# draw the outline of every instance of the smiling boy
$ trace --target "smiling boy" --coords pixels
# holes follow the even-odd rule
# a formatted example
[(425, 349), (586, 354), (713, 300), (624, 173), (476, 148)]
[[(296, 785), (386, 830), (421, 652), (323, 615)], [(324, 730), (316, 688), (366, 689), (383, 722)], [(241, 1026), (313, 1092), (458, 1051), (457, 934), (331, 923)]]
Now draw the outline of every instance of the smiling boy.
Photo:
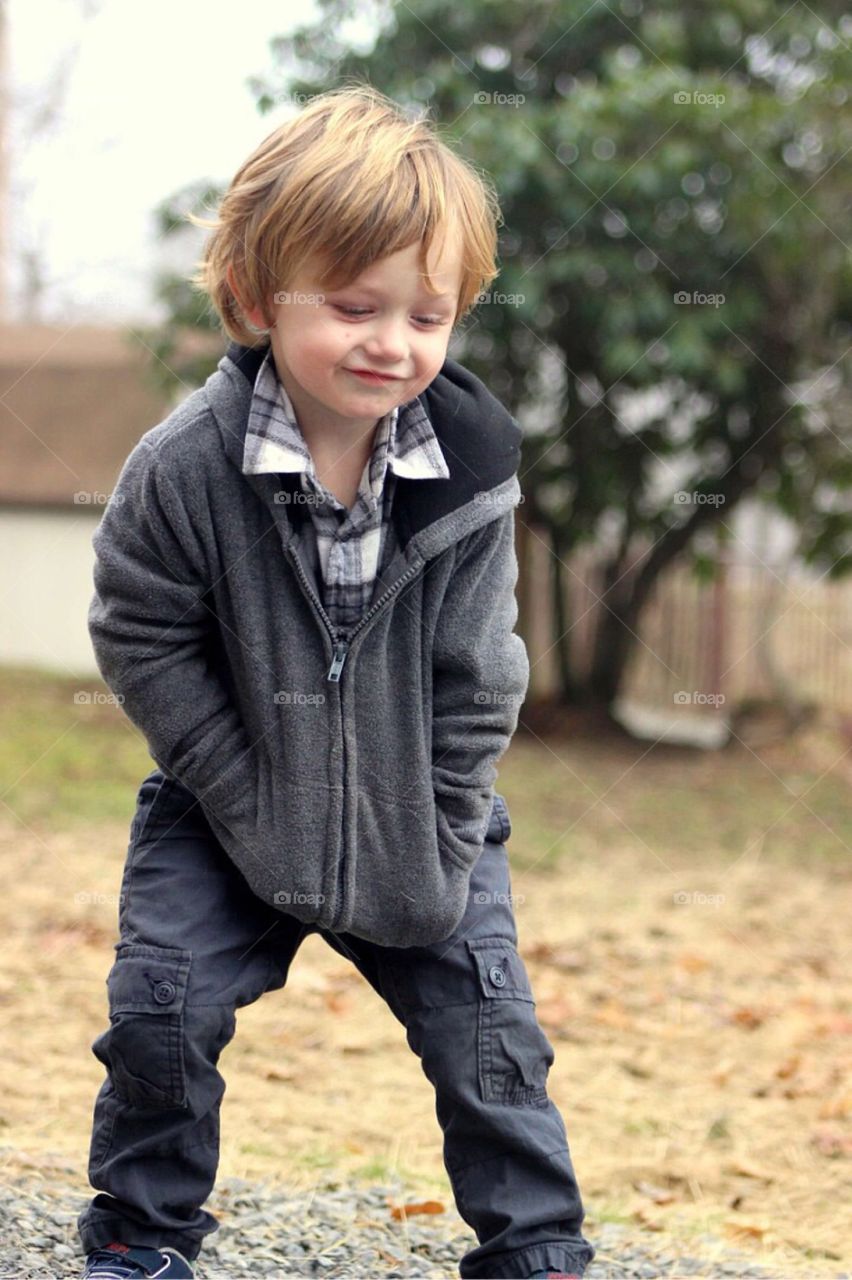
[[(461, 246), (456, 235), (446, 240), (428, 275), (438, 289), (434, 297), (420, 280), (418, 244), (412, 244), (373, 264), (348, 287), (324, 294), (318, 274), (304, 267), (293, 280), (289, 292), (276, 294), (270, 338), (277, 377), (285, 387), (319, 478), (348, 509), (354, 504), (360, 479), (373, 450), (378, 417), (418, 397), (441, 371), (455, 317), (461, 283)], [(245, 307), (245, 318), (261, 329), (267, 323), (260, 307)], [(227, 276), (236, 297), (240, 294), (231, 265)]]
[(514, 510), (518, 502), (519, 425), (476, 377), (446, 355), (450, 334), (495, 273), (497, 203), (483, 179), (434, 134), (369, 86), (322, 94), (262, 142), (235, 176), (221, 204), (196, 282), (209, 295), (231, 341), (214, 374), (133, 448), (93, 541), (97, 558), (89, 627), (101, 674), (144, 737), (157, 768), (140, 784), (121, 890), (116, 957), (108, 977), (109, 1025), (91, 1047), (108, 1072), (95, 1103), (88, 1176), (98, 1193), (78, 1220), (90, 1280), (186, 1277), (217, 1220), (202, 1207), (214, 1184), (219, 1157), (220, 1053), (236, 1032), (235, 1010), (284, 985), (301, 941), (314, 932), (353, 963), (394, 1012), (435, 1091), (446, 1166), (458, 1208), (479, 1241), (460, 1261), (461, 1277), (581, 1275), (595, 1252), (581, 1234), (583, 1211), (561, 1117), (546, 1089), (554, 1051), (541, 1030), (517, 939), (506, 846), (511, 829), (505, 798), (494, 791), (497, 764), (512, 737), (530, 673), (525, 647), (516, 633)]

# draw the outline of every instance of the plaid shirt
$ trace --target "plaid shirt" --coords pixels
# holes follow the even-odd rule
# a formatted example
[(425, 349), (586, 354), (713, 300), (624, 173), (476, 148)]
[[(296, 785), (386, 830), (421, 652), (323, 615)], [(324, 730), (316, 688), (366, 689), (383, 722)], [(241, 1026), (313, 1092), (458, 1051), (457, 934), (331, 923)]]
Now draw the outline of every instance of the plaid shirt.
[(298, 424), (290, 398), (279, 379), (270, 347), (255, 380), (248, 421), (242, 468), (245, 474), (301, 472), (302, 491), (313, 496), (305, 503), (312, 519), (302, 525), (308, 552), (318, 560), (323, 588), (323, 605), (335, 627), (352, 628), (369, 607), (376, 576), (393, 553), (394, 530), (390, 517), (396, 475), (417, 479), (450, 478), (449, 469), (425, 409), (418, 398), (392, 409), (377, 423), (372, 454), (362, 474), (356, 499), (350, 511), (318, 480), (312, 457)]

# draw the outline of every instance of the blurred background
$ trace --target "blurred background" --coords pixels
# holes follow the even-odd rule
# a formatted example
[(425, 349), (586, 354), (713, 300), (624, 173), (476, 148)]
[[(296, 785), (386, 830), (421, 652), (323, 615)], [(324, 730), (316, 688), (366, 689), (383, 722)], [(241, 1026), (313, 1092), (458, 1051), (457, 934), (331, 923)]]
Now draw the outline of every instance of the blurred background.
[[(246, 154), (313, 94), (356, 77), (436, 120), (448, 141), (494, 178), (501, 200), (500, 275), (453, 338), (449, 353), (477, 373), (523, 424), (522, 503), (516, 514), (519, 626), (531, 658), (531, 689), (498, 784), (509, 800), (521, 939), (549, 1036), (567, 1043), (553, 1076), (576, 1127), (581, 1183), (596, 1212), (658, 1231), (709, 1224), (797, 1266), (845, 1256), (835, 1185), (850, 1157), (848, 914), (852, 836), (852, 467), (850, 193), (852, 15), (843, 3), (533, 0), (521, 7), (504, 0), (336, 0), (128, 6), (116, 0), (7, 0), (0, 4), (0, 421), (0, 829), (6, 849), (9, 956), (0, 996), (18, 1014), (21, 983), (34, 985), (28, 1018), (49, 1010), (59, 981), (70, 1019), (60, 1051), (75, 1061), (62, 1098), (32, 1132), (25, 1058), (13, 1056), (5, 1119), (10, 1152), (82, 1151), (99, 1068), (85, 1056), (99, 1023), (126, 828), (138, 783), (153, 766), (143, 741), (100, 682), (86, 631), (95, 529), (124, 459), (140, 437), (214, 370), (227, 344), (187, 280), (204, 242), (185, 214), (208, 212)], [(365, 991), (341, 997), (339, 963), (314, 951), (289, 1033), (275, 1011), (247, 1010), (246, 1056), (262, 1055), (261, 1030), (295, 1054), (328, 1053), (330, 1040), (305, 1050), (298, 1020), (323, 1009), (382, 1020)], [(274, 1114), (275, 1077), (255, 1072), (237, 1097), (225, 1164), (251, 1174), (277, 1167), (251, 1108)], [(376, 1174), (332, 1135), (354, 1099), (339, 1080), (295, 1140), (290, 1171), (316, 1160), (318, 1127), (326, 1165)], [(382, 1159), (446, 1189), (426, 1094)], [(380, 1068), (423, 1088), (388, 1024)], [(363, 1151), (385, 1132), (378, 1110), (364, 1118)], [(44, 960), (41, 980), (18, 958), (36, 947)], [(370, 1058), (379, 1031), (352, 1051)]]
[(19, 575), (0, 639), (3, 660), (95, 672), (84, 623), (93, 530), (121, 462), (140, 435), (215, 367), (223, 343), (186, 280), (203, 238), (183, 215), (210, 208), (245, 154), (311, 94), (350, 75), (371, 80), (417, 114), (429, 110), (468, 157), (495, 177), (502, 201), (501, 275), (454, 340), (452, 354), (485, 378), (525, 425), (524, 510), (518, 524), (520, 627), (532, 655), (531, 697), (605, 709), (637, 732), (721, 745), (747, 703), (772, 701), (795, 725), (821, 702), (852, 714), (849, 397), (850, 273), (848, 246), (848, 17), (799, 6), (726, 3), (689, 22), (681, 5), (539, 3), (522, 23), (508, 5), (355, 6), (290, 6), (282, 28), (279, 7), (258, 2), (225, 40), (203, 39), (205, 9), (188, 2), (169, 12), (169, 31), (107, 0), (4, 8), (2, 537), (15, 547), (3, 573)]

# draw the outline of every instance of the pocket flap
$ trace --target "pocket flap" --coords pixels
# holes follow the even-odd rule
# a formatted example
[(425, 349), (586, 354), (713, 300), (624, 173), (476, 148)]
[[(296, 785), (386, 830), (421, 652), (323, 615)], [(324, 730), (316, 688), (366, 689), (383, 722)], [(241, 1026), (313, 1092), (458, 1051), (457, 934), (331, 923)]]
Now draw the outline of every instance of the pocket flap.
[(183, 1011), (192, 954), (189, 950), (138, 944), (121, 943), (116, 948), (116, 958), (107, 980), (110, 1010), (111, 1014), (123, 1012), (154, 1014), (177, 1014)]
[(502, 999), (519, 999), (535, 1002), (524, 963), (511, 939), (498, 937), (489, 938), (468, 940), (466, 944), (476, 963), (482, 992), (487, 998)]

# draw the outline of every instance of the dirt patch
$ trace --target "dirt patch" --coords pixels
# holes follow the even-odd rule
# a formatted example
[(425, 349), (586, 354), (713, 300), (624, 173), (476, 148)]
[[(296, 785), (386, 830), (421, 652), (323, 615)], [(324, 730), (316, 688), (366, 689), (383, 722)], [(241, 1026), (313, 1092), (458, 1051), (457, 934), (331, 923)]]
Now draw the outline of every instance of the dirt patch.
[[(557, 1053), (548, 1087), (564, 1118), (587, 1212), (585, 1232), (594, 1243), (596, 1221), (629, 1220), (639, 1231), (686, 1240), (705, 1230), (726, 1238), (781, 1274), (834, 1272), (852, 1261), (850, 1220), (852, 1011), (848, 939), (852, 874), (845, 868), (770, 867), (755, 854), (720, 867), (718, 860), (693, 856), (687, 873), (671, 870), (627, 834), (602, 844), (580, 840), (556, 870), (513, 870), (520, 950), (528, 964), (541, 1022)], [(308, 1187), (325, 1168), (359, 1181), (401, 1174), (423, 1198), (452, 1198), (443, 1163), (433, 1092), (398, 1022), (359, 975), (317, 937), (308, 938), (294, 963), (287, 986), (239, 1012), (237, 1035), (220, 1060), (228, 1086), (222, 1110), (222, 1176), (276, 1178)], [(4, 1180), (27, 1168), (74, 1164), (84, 1186), (92, 1106), (104, 1073), (89, 1047), (107, 1023), (106, 990), (127, 828), (111, 821), (78, 833), (0, 826), (0, 859), (7, 872), (0, 904), (0, 1018), (3, 1048), (0, 1081), (0, 1142)]]

